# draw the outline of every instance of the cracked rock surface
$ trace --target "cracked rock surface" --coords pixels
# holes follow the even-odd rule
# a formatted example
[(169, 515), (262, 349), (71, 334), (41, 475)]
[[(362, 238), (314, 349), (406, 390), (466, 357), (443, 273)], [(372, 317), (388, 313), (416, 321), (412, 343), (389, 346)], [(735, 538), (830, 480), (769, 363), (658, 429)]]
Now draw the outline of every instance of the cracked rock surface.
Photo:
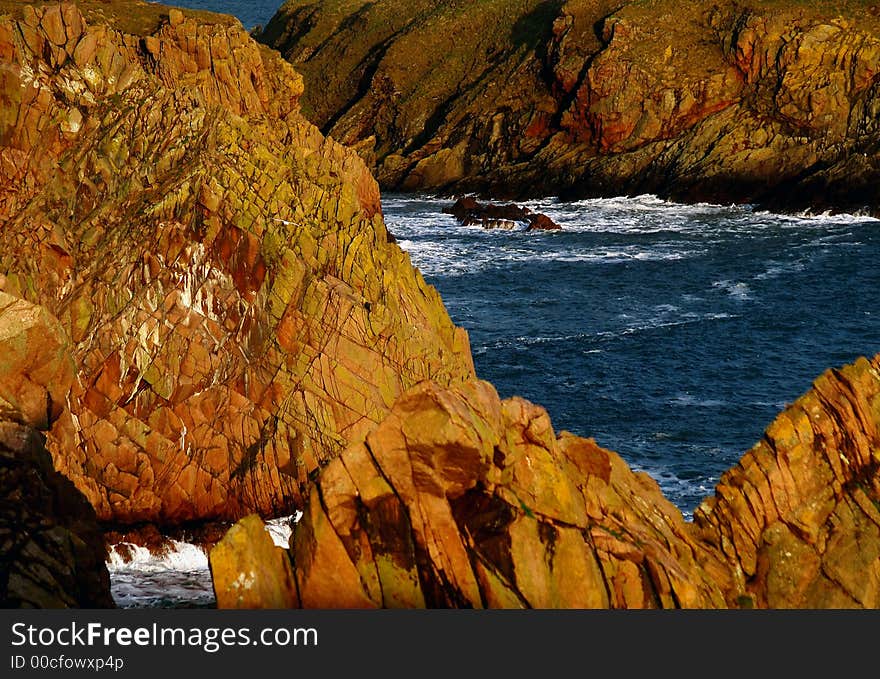
[(57, 471), (47, 450), (43, 432), (59, 414), (73, 379), (73, 363), (69, 354), (70, 344), (59, 323), (44, 309), (0, 292), (0, 607), (29, 608), (113, 607), (109, 576), (105, 563), (106, 549), (94, 510), (72, 482)]
[(450, 384), (474, 374), (466, 334), (451, 323), (439, 297), (389, 237), (382, 218), (377, 185), (357, 155), (324, 136), (298, 113), (303, 80), (280, 56), (252, 41), (235, 19), (137, 2), (0, 5), (0, 157), (0, 289), (41, 305), (58, 318), (71, 339), (77, 374), (67, 409), (49, 433), (48, 444), (57, 465), (90, 500), (102, 520), (122, 524), (147, 521), (170, 525), (192, 520), (236, 519), (249, 513), (280, 516), (298, 505), (308, 476), (379, 422), (400, 394), (423, 378)]
[(646, 474), (632, 472), (619, 456), (588, 439), (554, 431), (545, 410), (519, 398), (500, 400), (491, 384), (475, 380), (448, 390), (426, 382), (408, 392), (379, 426), (323, 469), (312, 487), (303, 519), (295, 528), (290, 550), (299, 606), (319, 608), (396, 607), (599, 608), (878, 608), (880, 597), (880, 356), (820, 375), (813, 387), (769, 426), (763, 439), (723, 476), (714, 496), (706, 499), (689, 524)]

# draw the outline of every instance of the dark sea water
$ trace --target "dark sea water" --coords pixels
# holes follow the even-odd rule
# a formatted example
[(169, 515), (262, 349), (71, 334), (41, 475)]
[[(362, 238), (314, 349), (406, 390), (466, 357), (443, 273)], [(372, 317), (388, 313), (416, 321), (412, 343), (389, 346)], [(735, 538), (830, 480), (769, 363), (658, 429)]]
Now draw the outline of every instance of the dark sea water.
[(199, 9), (234, 15), (241, 21), (245, 29), (250, 30), (258, 25), (265, 26), (284, 0), (257, 0), (253, 1), (239, 0), (163, 0), (163, 4), (185, 8)]
[(385, 195), (383, 205), (389, 228), (426, 278), (440, 291), (452, 320), (468, 329), (478, 375), (494, 384), (502, 397), (520, 395), (546, 407), (556, 428), (595, 438), (600, 445), (618, 451), (630, 465), (654, 476), (668, 497), (688, 515), (713, 489), (721, 473), (732, 465), (759, 439), (765, 427), (824, 370), (880, 351), (880, 221), (850, 216), (782, 216), (740, 207), (673, 204), (648, 196), (562, 203), (552, 200), (525, 203), (534, 210), (547, 213), (564, 227), (561, 232), (487, 231), (478, 226), (462, 227), (440, 210), (451, 203), (427, 197)]

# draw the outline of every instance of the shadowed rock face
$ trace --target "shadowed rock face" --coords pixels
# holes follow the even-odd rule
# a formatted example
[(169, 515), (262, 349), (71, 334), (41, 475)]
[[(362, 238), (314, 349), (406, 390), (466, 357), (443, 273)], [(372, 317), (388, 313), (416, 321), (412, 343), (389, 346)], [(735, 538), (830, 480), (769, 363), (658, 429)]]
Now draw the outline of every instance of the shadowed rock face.
[(436, 292), (425, 283), (384, 229), (376, 183), (357, 155), (324, 137), (298, 113), (302, 79), (276, 54), (252, 41), (233, 19), (172, 10), (152, 3), (83, 3), (79, 5), (0, 6), (0, 103), (0, 288), (46, 307), (70, 334), (77, 375), (66, 411), (47, 439), (57, 467), (87, 495), (102, 520), (123, 523), (149, 521), (170, 524), (197, 519), (235, 519), (254, 511), (264, 515), (290, 513), (310, 473), (366, 434), (410, 385), (429, 378), (446, 385), (474, 374), (466, 334), (452, 325)]
[(258, 39), (280, 50), (304, 75), (307, 86), (303, 109), (328, 134), (359, 149), (384, 187), (482, 193), (515, 197), (554, 194), (581, 196), (651, 192), (680, 199), (761, 202), (775, 208), (858, 209), (880, 210), (877, 197), (880, 93), (880, 20), (876, 5), (855, 0), (836, 3), (795, 0), (773, 3), (726, 0), (716, 3), (657, 0), (649, 2), (499, 0), (477, 3), (449, 0), (439, 3), (287, 0)]
[(475, 381), (447, 390), (426, 382), (409, 391), (364, 442), (351, 447), (320, 472), (290, 546), (300, 605), (321, 608), (384, 607), (522, 607), (567, 608), (719, 607), (880, 608), (880, 356), (822, 374), (811, 390), (777, 418), (761, 442), (721, 479), (714, 497), (706, 499), (690, 525), (646, 474), (632, 472), (617, 455), (571, 433), (554, 434), (546, 411), (518, 398), (501, 401), (489, 383)]
[(74, 380), (69, 342), (58, 322), (43, 309), (0, 292), (0, 606), (15, 608), (114, 607), (106, 564), (106, 550), (93, 508), (72, 483), (53, 468), (52, 459), (45, 447), (45, 436), (37, 429), (45, 429), (58, 415)]

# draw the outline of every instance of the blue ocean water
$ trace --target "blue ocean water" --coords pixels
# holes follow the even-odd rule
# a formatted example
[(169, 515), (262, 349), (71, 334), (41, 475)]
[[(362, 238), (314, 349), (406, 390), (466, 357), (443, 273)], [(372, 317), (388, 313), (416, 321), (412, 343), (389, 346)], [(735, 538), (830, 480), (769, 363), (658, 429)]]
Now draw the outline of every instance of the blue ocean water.
[(162, 4), (187, 8), (206, 10), (221, 13), (230, 14), (237, 17), (242, 23), (245, 29), (250, 30), (258, 25), (265, 26), (276, 11), (282, 5), (283, 0), (165, 0)]
[(478, 375), (494, 384), (502, 397), (520, 395), (546, 407), (556, 428), (595, 438), (600, 445), (618, 451), (632, 467), (648, 472), (687, 517), (714, 486), (722, 472), (736, 463), (785, 405), (804, 393), (822, 371), (880, 351), (880, 221), (852, 216), (783, 216), (741, 207), (673, 204), (651, 196), (591, 200), (569, 203), (548, 200), (525, 203), (533, 210), (547, 213), (564, 227), (561, 232), (488, 231), (478, 226), (462, 227), (441, 209), (451, 203), (426, 196), (384, 195), (383, 206), (389, 228), (428, 281), (438, 289), (454, 322), (468, 329)]

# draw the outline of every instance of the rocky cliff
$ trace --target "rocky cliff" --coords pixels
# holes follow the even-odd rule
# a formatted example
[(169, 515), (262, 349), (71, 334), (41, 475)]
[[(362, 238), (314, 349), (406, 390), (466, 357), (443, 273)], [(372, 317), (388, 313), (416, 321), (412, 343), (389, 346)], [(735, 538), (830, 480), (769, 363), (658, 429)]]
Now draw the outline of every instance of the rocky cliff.
[[(616, 454), (565, 432), (555, 435), (546, 411), (518, 398), (501, 401), (489, 383), (475, 381), (447, 390), (428, 383), (414, 387), (365, 441), (349, 448), (320, 472), (290, 546), (296, 588), (287, 597), (301, 606), (325, 608), (381, 607), (620, 608), (692, 607), (829, 608), (880, 608), (880, 355), (821, 375), (810, 390), (776, 419), (759, 443), (723, 476), (714, 496), (704, 502), (689, 525), (645, 474), (633, 473)], [(215, 589), (226, 592), (239, 575), (234, 558), (218, 554), (224, 569), (215, 571)], [(289, 581), (288, 564), (281, 564), (271, 582)], [(254, 539), (266, 542), (265, 530)]]
[(862, 0), (835, 2), (721, 0), (714, 2), (659, 0), (572, 0), (566, 1), (504, 0), (476, 3), (452, 0), (439, 3), (287, 0), (258, 39), (280, 50), (305, 76), (304, 110), (328, 135), (358, 148), (384, 187), (482, 193), (518, 197), (540, 194), (583, 196), (651, 192), (681, 200), (748, 201), (785, 209), (866, 209), (879, 214), (880, 146), (880, 8)]
[(273, 51), (254, 43), (232, 17), (176, 10), (147, 2), (94, 2), (62, 5), (0, 4), (0, 289), (41, 305), (58, 318), (71, 339), (76, 378), (70, 393), (52, 399), (52, 409), (66, 407), (47, 437), (56, 465), (89, 498), (102, 521), (175, 523), (195, 519), (235, 519), (253, 511), (265, 515), (291, 511), (311, 474), (351, 444), (360, 441), (408, 387), (427, 378), (449, 385), (474, 374), (466, 334), (451, 323), (435, 290), (425, 283), (384, 228), (377, 185), (357, 155), (324, 136), (298, 112), (303, 80)]
[(104, 541), (93, 508), (69, 480), (55, 470), (42, 433), (59, 414), (74, 377), (69, 340), (57, 320), (40, 307), (0, 292), (0, 606), (30, 608), (113, 607)]
[(761, 441), (741, 459), (737, 465), (722, 476), (715, 493), (694, 512), (694, 527), (703, 541), (730, 563), (737, 590), (742, 589), (749, 602), (760, 607), (827, 608), (880, 607), (880, 354), (870, 360), (862, 358), (851, 365), (827, 371), (815, 381), (812, 388), (781, 414), (767, 429)]

